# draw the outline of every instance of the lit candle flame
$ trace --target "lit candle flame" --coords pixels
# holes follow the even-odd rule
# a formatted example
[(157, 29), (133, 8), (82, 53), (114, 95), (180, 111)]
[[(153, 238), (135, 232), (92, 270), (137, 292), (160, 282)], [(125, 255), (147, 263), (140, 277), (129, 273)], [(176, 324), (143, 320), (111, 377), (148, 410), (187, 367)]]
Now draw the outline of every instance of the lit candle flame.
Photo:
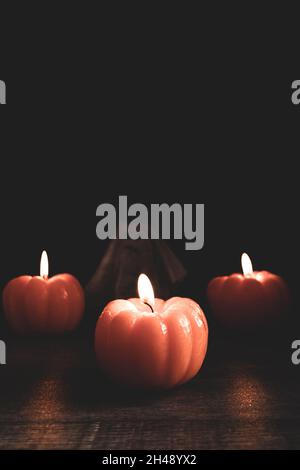
[(140, 298), (143, 303), (150, 305), (153, 310), (155, 300), (153, 288), (149, 278), (144, 274), (140, 274), (139, 278), (138, 279), (138, 293)]
[(42, 253), (40, 263), (40, 276), (44, 278), (45, 279), (47, 279), (49, 274), (49, 265), (47, 252), (44, 250)]
[(247, 253), (243, 253), (241, 257), (241, 260), (242, 268), (244, 276), (252, 276), (253, 274), (253, 268), (251, 260)]

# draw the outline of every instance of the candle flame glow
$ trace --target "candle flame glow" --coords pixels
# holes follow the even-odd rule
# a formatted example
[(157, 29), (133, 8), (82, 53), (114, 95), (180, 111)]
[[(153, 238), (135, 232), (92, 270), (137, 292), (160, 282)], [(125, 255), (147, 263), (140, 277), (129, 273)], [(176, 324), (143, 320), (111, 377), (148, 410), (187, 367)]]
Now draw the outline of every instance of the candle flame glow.
[(252, 276), (253, 274), (253, 268), (251, 260), (247, 253), (243, 253), (241, 257), (241, 260), (242, 268), (244, 276)]
[(47, 252), (44, 250), (42, 253), (40, 263), (40, 276), (44, 278), (44, 279), (48, 278), (49, 272), (49, 265)]
[(155, 300), (153, 288), (150, 279), (144, 274), (140, 274), (139, 278), (138, 279), (138, 293), (140, 298), (142, 302), (151, 305), (152, 308), (154, 308), (154, 304)]

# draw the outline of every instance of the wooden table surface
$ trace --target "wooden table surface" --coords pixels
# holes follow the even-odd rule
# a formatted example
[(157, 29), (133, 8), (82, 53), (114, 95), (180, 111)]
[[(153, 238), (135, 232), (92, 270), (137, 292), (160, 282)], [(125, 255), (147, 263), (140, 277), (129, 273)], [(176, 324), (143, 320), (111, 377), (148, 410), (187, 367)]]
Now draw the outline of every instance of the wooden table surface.
[(88, 335), (77, 336), (54, 339), (24, 339), (7, 337), (7, 365), (0, 366), (0, 449), (230, 449), (291, 449), (300, 448), (300, 367), (291, 365), (290, 341), (284, 340), (279, 348), (275, 342), (265, 345), (256, 341), (236, 344), (231, 340), (211, 338), (208, 355), (201, 371), (195, 379), (184, 386), (167, 392), (150, 394), (125, 391), (109, 382), (97, 369), (93, 353), (92, 340)]

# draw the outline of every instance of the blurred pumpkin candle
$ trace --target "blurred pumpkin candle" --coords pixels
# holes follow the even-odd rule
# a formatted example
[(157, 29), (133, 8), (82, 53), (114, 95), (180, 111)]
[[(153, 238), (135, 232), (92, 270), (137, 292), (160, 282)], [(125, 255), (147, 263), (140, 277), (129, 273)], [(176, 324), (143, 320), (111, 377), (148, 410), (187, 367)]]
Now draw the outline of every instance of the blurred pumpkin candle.
[(138, 280), (138, 286), (139, 298), (134, 298), (127, 300), (114, 300), (107, 304), (98, 320), (95, 335), (95, 349), (98, 362), (105, 371), (116, 380), (130, 386), (168, 388), (186, 382), (196, 375), (202, 365), (206, 354), (208, 338), (208, 328), (205, 316), (199, 305), (191, 299), (174, 297), (166, 301), (154, 298), (154, 292), (149, 278), (142, 273)]
[(32, 276), (26, 275), (20, 276), (8, 282), (3, 292), (3, 298), (4, 310), (8, 324), (15, 332), (23, 334), (40, 333), (61, 333), (72, 330), (78, 325), (82, 317), (84, 309), (84, 293), (80, 284), (76, 278), (69, 274), (61, 274), (48, 278), (48, 259), (47, 254), (44, 250), (41, 257), (40, 270), (40, 276)]
[(208, 288), (208, 300), (213, 313), (218, 320), (225, 326), (234, 327), (245, 329), (253, 328), (259, 325), (267, 325), (270, 327), (276, 320), (280, 320), (288, 310), (290, 301), (288, 289), (283, 279), (279, 276), (266, 271), (253, 271), (252, 262), (247, 254), (243, 253), (241, 259), (243, 274), (233, 274), (229, 276), (217, 277), (210, 281)]

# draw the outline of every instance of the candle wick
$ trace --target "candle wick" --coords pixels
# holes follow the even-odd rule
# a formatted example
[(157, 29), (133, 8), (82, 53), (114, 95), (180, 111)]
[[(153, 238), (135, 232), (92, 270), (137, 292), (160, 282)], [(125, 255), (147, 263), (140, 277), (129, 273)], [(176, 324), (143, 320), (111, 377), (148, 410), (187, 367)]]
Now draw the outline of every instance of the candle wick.
[(146, 302), (143, 303), (146, 305), (151, 309), (152, 313), (154, 313), (153, 307), (148, 303)]

